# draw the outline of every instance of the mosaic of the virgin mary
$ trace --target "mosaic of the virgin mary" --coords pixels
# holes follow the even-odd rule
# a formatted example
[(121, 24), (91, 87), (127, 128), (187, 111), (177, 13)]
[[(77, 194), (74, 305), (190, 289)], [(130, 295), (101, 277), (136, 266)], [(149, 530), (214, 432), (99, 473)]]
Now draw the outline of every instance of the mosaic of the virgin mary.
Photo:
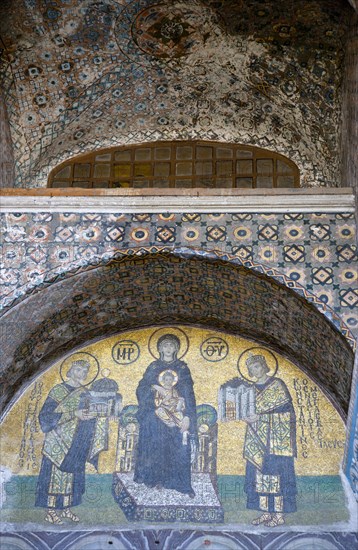
[(196, 405), (192, 378), (187, 364), (178, 357), (181, 344), (178, 336), (170, 333), (165, 333), (157, 339), (157, 349), (159, 357), (148, 366), (137, 388), (139, 435), (134, 481), (150, 487), (173, 489), (181, 493), (195, 497), (191, 482), (191, 463), (192, 449), (196, 446), (197, 438)]

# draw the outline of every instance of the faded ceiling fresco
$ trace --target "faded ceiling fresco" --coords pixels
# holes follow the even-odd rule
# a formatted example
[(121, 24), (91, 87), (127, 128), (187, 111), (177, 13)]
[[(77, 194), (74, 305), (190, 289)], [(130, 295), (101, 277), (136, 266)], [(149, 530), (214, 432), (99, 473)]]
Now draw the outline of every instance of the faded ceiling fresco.
[(3, 2), (0, 29), (3, 51), (0, 72), (15, 148), (17, 187), (45, 186), (50, 169), (75, 154), (113, 145), (169, 139), (210, 139), (255, 145), (268, 148), (288, 156), (300, 167), (302, 186), (339, 186), (340, 101), (344, 42), (348, 21), (353, 9), (346, 0), (299, 0), (289, 3), (278, 0), (158, 2), (151, 0), (120, 1), (8, 0)]

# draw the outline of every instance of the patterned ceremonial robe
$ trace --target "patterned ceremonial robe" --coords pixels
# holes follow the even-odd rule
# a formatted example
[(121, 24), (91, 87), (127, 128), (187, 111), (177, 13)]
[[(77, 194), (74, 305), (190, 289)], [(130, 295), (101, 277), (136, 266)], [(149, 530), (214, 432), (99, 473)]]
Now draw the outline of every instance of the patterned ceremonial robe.
[(280, 378), (270, 378), (263, 384), (255, 384), (256, 392), (256, 414), (260, 417), (256, 422), (247, 426), (244, 448), (244, 457), (247, 461), (246, 469), (245, 490), (247, 497), (247, 508), (259, 510), (271, 513), (296, 512), (296, 496), (297, 492), (294, 465), (294, 458), (297, 454), (296, 449), (296, 420), (291, 397), (285, 384)]
[(82, 388), (74, 388), (65, 382), (54, 387), (50, 392), (39, 414), (39, 419), (42, 431), (46, 434), (42, 451), (43, 457), (37, 485), (35, 505), (39, 507), (52, 508), (60, 510), (70, 506), (80, 505), (85, 488), (85, 464), (89, 461), (97, 470), (100, 451), (108, 449), (108, 418), (100, 418), (82, 421), (74, 414), (80, 407), (87, 389)]

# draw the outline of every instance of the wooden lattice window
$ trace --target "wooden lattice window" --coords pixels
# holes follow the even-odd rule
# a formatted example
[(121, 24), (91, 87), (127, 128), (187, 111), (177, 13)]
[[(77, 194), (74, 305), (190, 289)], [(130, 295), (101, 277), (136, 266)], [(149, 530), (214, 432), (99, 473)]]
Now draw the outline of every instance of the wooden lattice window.
[(299, 187), (299, 170), (294, 163), (282, 155), (256, 147), (223, 143), (199, 141), (191, 142), (176, 141), (172, 142), (159, 142), (100, 150), (73, 158), (57, 166), (49, 175), (48, 187), (61, 188), (74, 187), (85, 188), (250, 188), (288, 188)]

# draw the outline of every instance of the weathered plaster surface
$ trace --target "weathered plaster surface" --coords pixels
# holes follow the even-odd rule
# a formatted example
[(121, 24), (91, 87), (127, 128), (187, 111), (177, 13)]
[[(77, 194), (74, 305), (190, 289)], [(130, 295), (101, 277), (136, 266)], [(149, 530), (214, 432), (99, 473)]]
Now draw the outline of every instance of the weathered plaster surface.
[(0, 187), (12, 187), (15, 181), (14, 160), (11, 136), (5, 103), (0, 91)]

